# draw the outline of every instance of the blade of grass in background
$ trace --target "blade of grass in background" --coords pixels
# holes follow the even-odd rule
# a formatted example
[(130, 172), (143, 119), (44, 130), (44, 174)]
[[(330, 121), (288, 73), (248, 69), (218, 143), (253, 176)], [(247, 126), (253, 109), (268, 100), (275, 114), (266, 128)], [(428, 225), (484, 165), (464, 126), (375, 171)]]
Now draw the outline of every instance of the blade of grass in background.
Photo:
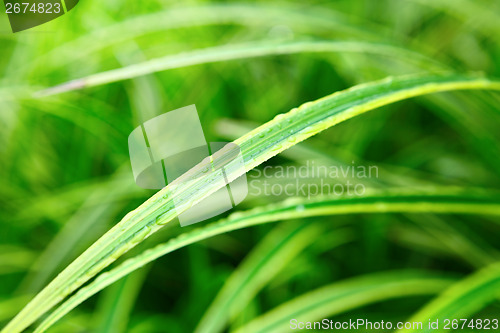
[[(286, 149), (334, 125), (387, 104), (424, 94), (463, 89), (487, 89), (500, 90), (500, 83), (483, 78), (466, 77), (451, 75), (412, 76), (387, 79), (357, 86), (305, 104), (285, 114), (280, 115), (234, 142), (240, 147), (245, 161), (245, 169), (248, 171)], [(24, 308), (1, 332), (19, 332), (26, 328), (51, 308), (126, 252), (180, 214), (220, 188), (210, 184), (221, 176), (221, 169), (207, 174), (208, 166), (201, 163), (189, 172), (190, 180), (185, 182), (175, 181), (149, 199), (139, 207), (125, 216), (123, 220), (97, 241), (61, 273)], [(224, 165), (227, 178), (230, 182), (246, 171), (238, 168), (234, 160), (226, 164), (231, 152), (221, 150), (213, 155), (213, 163)]]
[(448, 288), (435, 299), (423, 308), (408, 321), (414, 322), (416, 321), (427, 322), (429, 319), (433, 320), (440, 319), (440, 329), (436, 330), (432, 330), (425, 326), (423, 330), (401, 330), (398, 332), (445, 332), (443, 319), (468, 319), (478, 311), (482, 309), (488, 304), (492, 302), (500, 296), (500, 263), (497, 262), (484, 268), (461, 280)]
[[(300, 223), (296, 223), (289, 225), (279, 226), (267, 235), (252, 251), (231, 275), (206, 312), (195, 331), (205, 333), (222, 331), (228, 320), (236, 314), (243, 310), (252, 299), (273, 277), (296, 257), (302, 250), (323, 233), (323, 229), (319, 226)], [(340, 233), (341, 237), (346, 235)]]
[(450, 217), (448, 223), (444, 216), (426, 215), (414, 223), (425, 230), (434, 243), (443, 250), (469, 264), (472, 268), (477, 269), (490, 265), (500, 260), (500, 254), (496, 251), (488, 246), (486, 240), (477, 237), (474, 232), (475, 226), (471, 225), (469, 229), (465, 230), (457, 229), (460, 224), (457, 218)]
[(500, 16), (497, 11), (491, 9), (488, 4), (482, 4), (481, 2), (465, 0), (439, 0), (435, 1), (425, 0), (406, 0), (428, 6), (437, 8), (452, 16), (453, 16), (463, 21), (467, 24), (467, 28), (470, 29), (476, 30), (486, 37), (494, 39), (498, 39), (498, 35), (500, 31)]
[(353, 309), (375, 303), (397, 298), (435, 294), (451, 284), (453, 280), (440, 275), (428, 273), (408, 272), (398, 272), (375, 274), (351, 279), (346, 281), (336, 282), (332, 284), (307, 293), (281, 305), (257, 318), (235, 331), (236, 333), (251, 332), (289, 332), (292, 318), (300, 322), (311, 322), (343, 313)]
[[(88, 240), (87, 245), (98, 237), (97, 231), (103, 232), (104, 226), (97, 228), (98, 224), (108, 219), (108, 217), (124, 205), (116, 202), (117, 201), (130, 194), (130, 190), (136, 190), (137, 188), (134, 183), (126, 181), (120, 171), (116, 176), (111, 179), (112, 183), (103, 183), (108, 185), (95, 189), (89, 194), (82, 205), (69, 219), (60, 231), (46, 247), (33, 264), (33, 272), (26, 277), (21, 288), (31, 292), (35, 292), (41, 289), (55, 274), (61, 267), (61, 263), (68, 263), (80, 253), (74, 253), (81, 249), (82, 241)], [(113, 202), (107, 202), (102, 198), (111, 196), (116, 200)], [(46, 208), (49, 202), (45, 201)], [(116, 177), (118, 181), (113, 181)]]
[(386, 44), (351, 41), (304, 41), (280, 42), (273, 41), (238, 45), (229, 45), (187, 52), (150, 60), (140, 63), (96, 74), (83, 78), (74, 80), (39, 92), (37, 96), (47, 96), (75, 90), (97, 86), (128, 79), (164, 70), (217, 62), (274, 55), (280, 55), (296, 53), (335, 52), (351, 53), (349, 52), (379, 54), (398, 59), (403, 59), (407, 62), (415, 64), (428, 69), (441, 70), (445, 68), (432, 59), (406, 49)]
[[(322, 33), (343, 32), (349, 36), (362, 38), (366, 40), (380, 39), (380, 31), (384, 28), (380, 26), (375, 29), (369, 29), (353, 25), (345, 15), (330, 10), (326, 11), (313, 10), (283, 3), (279, 7), (265, 4), (248, 4), (226, 3), (180, 8), (171, 8), (165, 11), (134, 17), (114, 24), (108, 27), (102, 27), (74, 40), (68, 42), (44, 55), (40, 56), (34, 64), (42, 64), (52, 70), (78, 58), (82, 58), (112, 45), (122, 42), (132, 40), (143, 35), (160, 31), (164, 32), (174, 29), (212, 25), (233, 24), (248, 26), (268, 26), (285, 25), (294, 30), (316, 33)], [(75, 56), (74, 49), (81, 51)]]
[(111, 288), (107, 290), (107, 293), (103, 294), (94, 316), (97, 324), (93, 330), (96, 333), (106, 333), (110, 332), (117, 333), (127, 332), (127, 325), (136, 299), (149, 271), (149, 267), (145, 267), (136, 271), (115, 285)]

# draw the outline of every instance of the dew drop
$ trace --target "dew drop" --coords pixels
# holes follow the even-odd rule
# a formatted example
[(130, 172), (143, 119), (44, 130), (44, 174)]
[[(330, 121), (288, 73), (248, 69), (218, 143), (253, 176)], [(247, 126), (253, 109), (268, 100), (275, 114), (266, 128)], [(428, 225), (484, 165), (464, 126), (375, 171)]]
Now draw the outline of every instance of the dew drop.
[(312, 106), (314, 104), (311, 102), (308, 102), (304, 103), (304, 104), (299, 107), (301, 108), (308, 108)]
[(283, 119), (286, 115), (283, 113), (279, 113), (281, 114), (276, 115), (274, 119), (274, 120), (278, 120)]
[(317, 132), (316, 131), (316, 127), (314, 126), (309, 126), (305, 128), (302, 132), (308, 134)]
[[(111, 254), (111, 258), (113, 259), (117, 259), (122, 256), (125, 252), (127, 252), (129, 248), (127, 245), (121, 245), (123, 246), (119, 246), (117, 250)], [(103, 266), (102, 269), (108, 265), (103, 265), (107, 263), (105, 262), (103, 262), (102, 265)]]
[[(87, 271), (85, 275), (89, 278), (93, 277), (93, 276), (101, 271), (105, 268), (118, 257), (114, 257), (114, 254), (112, 254), (111, 257), (107, 258), (102, 261), (91, 267), (89, 271)], [(120, 253), (123, 254), (123, 253), (124, 252)]]
[(133, 238), (131, 240), (132, 243), (138, 243), (142, 241), (150, 232), (150, 227), (148, 226), (146, 226), (134, 234)]
[(161, 216), (157, 216), (155, 220), (155, 224), (158, 225), (164, 225), (163, 221), (161, 220)]
[(272, 151), (280, 150), (282, 147), (282, 145), (280, 144), (277, 145), (272, 148)]
[(305, 210), (305, 206), (301, 204), (301, 205), (296, 206), (296, 209), (294, 209), (298, 212), (301, 212)]

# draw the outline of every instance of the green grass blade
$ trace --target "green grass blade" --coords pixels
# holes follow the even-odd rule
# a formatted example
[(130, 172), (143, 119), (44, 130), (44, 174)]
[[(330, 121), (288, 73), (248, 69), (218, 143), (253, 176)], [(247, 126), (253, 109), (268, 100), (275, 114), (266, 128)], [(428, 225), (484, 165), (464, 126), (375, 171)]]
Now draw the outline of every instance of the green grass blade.
[[(311, 244), (310, 240), (319, 237), (324, 230), (318, 226), (300, 223), (289, 225), (281, 225), (266, 236), (227, 279), (223, 287), (205, 313), (195, 332), (206, 333), (222, 331), (228, 320), (243, 309), (262, 288), (297, 255), (306, 247)], [(339, 235), (345, 238), (345, 234)]]
[(471, 30), (475, 30), (485, 36), (485, 37), (494, 39), (497, 38), (500, 31), (500, 16), (497, 11), (491, 9), (491, 6), (484, 3), (466, 0), (441, 0), (437, 1), (423, 0), (408, 0), (410, 1), (438, 9), (463, 21)]
[[(124, 180), (122, 175), (119, 173), (112, 178), (113, 182), (108, 184), (104, 183), (102, 187), (89, 189), (86, 199), (82, 199), (83, 205), (79, 207), (75, 214), (70, 217), (60, 231), (32, 263), (34, 271), (29, 274), (21, 285), (31, 292), (35, 292), (41, 289), (58, 270), (64, 267), (63, 264), (68, 263), (79, 254), (78, 249), (79, 242), (94, 234), (96, 238), (101, 235), (93, 231), (98, 223), (102, 223), (108, 219), (108, 215), (123, 208), (115, 202), (107, 202), (102, 199), (105, 197), (111, 197), (118, 201), (120, 197), (128, 195), (130, 190), (136, 190), (135, 186)], [(50, 207), (50, 200), (44, 200), (45, 207)], [(30, 207), (26, 209), (31, 211), (33, 215), (37, 210)], [(84, 250), (86, 246), (82, 249), (80, 244), (80, 251)], [(69, 257), (72, 253), (74, 257)], [(57, 195), (54, 201), (58, 199)], [(53, 205), (57, 207), (57, 203)], [(87, 244), (91, 244), (90, 240)]]
[(129, 259), (116, 268), (102, 274), (95, 280), (61, 305), (37, 328), (36, 332), (43, 332), (59, 319), (91, 296), (123, 277), (146, 264), (166, 254), (191, 244), (224, 233), (260, 224), (298, 218), (342, 214), (403, 212), (466, 213), (478, 214), (487, 213), (500, 215), (500, 198), (494, 199), (495, 195), (491, 194), (475, 196), (471, 190), (464, 191), (437, 189), (435, 194), (423, 193), (404, 194), (398, 191), (368, 195), (364, 197), (328, 197), (312, 200), (298, 198), (286, 200), (282, 203), (261, 207), (245, 212), (239, 212), (232, 214), (229, 218), (179, 236), (163, 244), (158, 245), (133, 258)]
[(149, 267), (145, 267), (136, 271), (107, 290), (107, 293), (103, 293), (103, 299), (98, 299), (100, 301), (95, 314), (95, 322), (98, 324), (94, 326), (94, 333), (106, 333), (110, 332), (117, 333), (127, 332), (127, 325), (137, 297), (147, 275), (149, 271)]
[(258, 57), (299, 53), (336, 52), (380, 54), (393, 58), (402, 59), (407, 62), (421, 66), (425, 64), (427, 68), (444, 69), (432, 59), (415, 52), (387, 44), (351, 41), (299, 41), (276, 43), (275, 41), (267, 42), (220, 46), (162, 57), (136, 64), (88, 76), (84, 78), (74, 80), (39, 92), (38, 95), (43, 96), (52, 95), (75, 90), (107, 84), (140, 76), (170, 69), (186, 67), (195, 65)]
[(235, 333), (252, 332), (290, 332), (290, 319), (296, 319), (300, 322), (313, 321), (334, 316), (356, 308), (375, 303), (398, 298), (435, 294), (451, 284), (452, 280), (441, 275), (424, 274), (415, 272), (406, 272), (396, 272), (370, 275), (334, 283), (305, 294), (285, 303), (236, 330)]
[[(121, 21), (109, 26), (103, 26), (95, 31), (64, 44), (37, 59), (35, 63), (40, 67), (47, 66), (52, 70), (78, 58), (84, 58), (93, 53), (125, 41), (129, 41), (147, 34), (167, 31), (182, 28), (190, 28), (202, 26), (229, 24), (236, 24), (248, 27), (271, 27), (279, 25), (287, 26), (298, 32), (326, 33), (341, 32), (350, 36), (366, 39), (380, 39), (382, 27), (378, 26), (374, 29), (368, 29), (364, 27), (357, 27), (349, 23), (349, 19), (344, 15), (328, 10), (315, 10), (287, 4), (276, 6), (264, 4), (249, 4), (226, 3), (222, 4), (211, 4), (174, 8), (159, 12), (135, 17)], [(81, 50), (76, 56), (74, 49)]]
[[(245, 163), (246, 171), (250, 170), (284, 150), (334, 125), (382, 106), (416, 96), (432, 93), (464, 89), (487, 89), (500, 90), (500, 83), (483, 78), (467, 77), (452, 75), (434, 76), (436, 75), (391, 78), (357, 86), (305, 104), (285, 114), (278, 115), (275, 119), (252, 131), (234, 142), (240, 147)], [(200, 163), (185, 175), (154, 195), (140, 206), (126, 215), (123, 219), (96, 242), (62, 272), (27, 305), (1, 332), (19, 332), (26, 328), (51, 308), (144, 239), (161, 228), (180, 214), (219, 189), (213, 182), (222, 177), (222, 169), (206, 173), (208, 166)], [(213, 161), (216, 165), (224, 165), (225, 175), (230, 182), (244, 173), (234, 160), (225, 164), (233, 153), (222, 150), (214, 154)]]
[[(454, 319), (471, 318), (471, 316), (499, 297), (500, 281), (500, 263), (497, 262), (478, 271), (451, 286), (411, 318), (410, 321), (419, 321), (426, 322), (430, 319), (434, 321), (440, 319), (440, 330), (432, 330), (424, 326), (424, 330), (418, 330), (418, 332), (439, 332), (443, 331), (444, 319)], [(402, 330), (398, 332), (417, 332), (417, 330)]]
[[(415, 215), (407, 217), (416, 225), (409, 230), (413, 230), (412, 235), (421, 234), (413, 238), (424, 242), (423, 245), (429, 247), (446, 256), (459, 259), (474, 269), (478, 269), (489, 265), (500, 260), (500, 254), (488, 246), (488, 242), (482, 237), (478, 238), (472, 229), (476, 229), (477, 225), (470, 225), (469, 229), (461, 229), (457, 228), (457, 219), (453, 216), (441, 216), (425, 214), (425, 215)], [(398, 236), (396, 241), (405, 246), (418, 246), (411, 249), (419, 251), (425, 250), (417, 245), (413, 240), (401, 237), (406, 232), (402, 229), (400, 234), (395, 232)]]

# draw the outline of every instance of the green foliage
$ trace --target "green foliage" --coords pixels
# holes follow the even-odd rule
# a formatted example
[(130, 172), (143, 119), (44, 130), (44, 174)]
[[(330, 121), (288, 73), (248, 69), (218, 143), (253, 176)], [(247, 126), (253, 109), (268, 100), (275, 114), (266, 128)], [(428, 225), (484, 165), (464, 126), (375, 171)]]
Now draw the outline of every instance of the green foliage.
[[(403, 212), (470, 213), (500, 215), (500, 199), (492, 200), (489, 195), (474, 196), (457, 193), (468, 193), (472, 191), (453, 191), (448, 194), (449, 190), (443, 189), (436, 194), (418, 193), (404, 195), (400, 193), (387, 193), (380, 195), (369, 195), (360, 199), (348, 198), (342, 199), (325, 197), (319, 200), (311, 200), (289, 199), (282, 203), (263, 208), (259, 207), (245, 213), (234, 213), (227, 219), (189, 233), (185, 233), (163, 244), (160, 244), (125, 262), (116, 268), (102, 274), (93, 282), (81, 290), (58, 308), (37, 328), (40, 333), (64, 315), (89, 297), (133, 271), (158, 258), (175, 250), (219, 234), (260, 224), (304, 217), (344, 214)], [(241, 310), (245, 303), (262, 281), (269, 281), (274, 273), (295, 253), (303, 248), (307, 242), (318, 237), (318, 228), (312, 226), (305, 230), (303, 224), (281, 236), (282, 231), (269, 234), (264, 246), (255, 249), (256, 254), (247, 259), (229, 280), (206, 314), (199, 330), (204, 332), (219, 331), (225, 317), (231, 315), (231, 311)], [(295, 238), (289, 238), (299, 232)], [(278, 241), (285, 236), (283, 242)], [(286, 243), (294, 241), (292, 245)]]
[[(265, 332), (288, 331), (290, 319), (304, 320), (373, 318), (394, 321), (462, 318), (492, 318), (498, 311), (500, 200), (500, 115), (498, 111), (500, 83), (498, 1), (405, 0), (317, 2), (313, 5), (256, 1), (244, 4), (195, 1), (188, 7), (162, 2), (111, 1), (83, 1), (67, 15), (37, 28), (16, 35), (2, 34), (0, 93), (0, 172), (0, 215), (4, 223), (0, 235), (0, 321), (4, 332), (19, 332), (35, 328), (36, 332)], [(199, 164), (190, 171), (187, 182), (175, 181), (157, 193), (138, 188), (132, 180), (126, 136), (146, 119), (189, 104), (197, 105), (208, 141), (232, 140), (242, 148), (245, 171), (230, 162), (226, 169), (229, 180), (247, 172), (248, 181), (270, 181), (277, 185), (320, 184), (318, 177), (267, 177), (266, 167), (311, 168), (311, 161), (324, 168), (375, 164), (381, 173), (375, 178), (355, 180), (369, 189), (362, 196), (336, 195), (290, 195), (253, 193), (232, 213), (193, 227), (179, 228), (175, 217), (218, 189), (211, 181), (219, 174), (204, 172), (208, 165)], [(231, 153), (223, 150), (214, 154), (213, 164), (224, 163)], [(353, 180), (347, 176), (327, 180), (328, 185)]]
[[(466, 319), (483, 308), (488, 304), (494, 301), (499, 295), (498, 291), (500, 284), (500, 265), (495, 263), (476, 272), (451, 286), (444, 291), (435, 299), (415, 314), (411, 321), (424, 321), (429, 318), (438, 319), (442, 322), (446, 319)], [(445, 331), (444, 326), (438, 331)], [(435, 331), (427, 328), (426, 332)]]
[(433, 294), (438, 292), (450, 284), (450, 280), (442, 277), (435, 277), (405, 272), (398, 272), (394, 273), (387, 273), (369, 276), (365, 276), (347, 281), (337, 282), (302, 295), (255, 319), (235, 332), (287, 332), (290, 327), (290, 317), (300, 322), (315, 321), (345, 312), (368, 304), (387, 300), (394, 298)]

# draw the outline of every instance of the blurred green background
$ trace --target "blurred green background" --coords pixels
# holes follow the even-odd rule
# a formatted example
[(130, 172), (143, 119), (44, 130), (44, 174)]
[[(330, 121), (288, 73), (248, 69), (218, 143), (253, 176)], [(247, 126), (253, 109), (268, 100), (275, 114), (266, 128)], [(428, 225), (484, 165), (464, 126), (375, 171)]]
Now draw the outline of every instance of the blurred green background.
[[(106, 1), (82, 0), (71, 12), (45, 25), (12, 35), (5, 13), (0, 14), (0, 173), (0, 322), (3, 327), (43, 286), (114, 224), (155, 192), (136, 187), (131, 171), (127, 143), (128, 134), (144, 121), (171, 110), (195, 103), (208, 141), (233, 140), (262, 123), (301, 104), (357, 84), (396, 75), (442, 70), (483, 72), (489, 77), (500, 77), (500, 1), (445, 0), (321, 1), (259, 1), (240, 3), (229, 1)], [(53, 327), (52, 332), (192, 332), (230, 276), (251, 256), (276, 255), (281, 264), (225, 327), (230, 330), (304, 293), (347, 278), (400, 269), (417, 269), (461, 278), (499, 259), (500, 220), (494, 217), (420, 214), (362, 214), (303, 219), (259, 226), (214, 237), (165, 256), (88, 300)], [(366, 186), (370, 188), (400, 187), (409, 189), (430, 184), (500, 189), (500, 131), (499, 94), (482, 91), (433, 95), (401, 102), (345, 122), (268, 161), (266, 165), (303, 165), (312, 160), (319, 165), (377, 165), (380, 176)], [(309, 52), (225, 61), (174, 69), (47, 97), (33, 97), (37, 91), (74, 79), (160, 57), (207, 48), (262, 42), (273, 44), (335, 40), (389, 46), (393, 51), (378, 53), (365, 46), (333, 52)], [(432, 298), (428, 295), (384, 301), (338, 314), (336, 319), (363, 318), (403, 321)], [(270, 252), (269, 246), (306, 224), (311, 236), (306, 240), (291, 241), (287, 254)], [(183, 228), (173, 224), (127, 255), (133, 254), (196, 226)], [(251, 194), (237, 209), (243, 210), (284, 199), (280, 197)], [(499, 302), (486, 306), (477, 317), (495, 316), (500, 312)]]

